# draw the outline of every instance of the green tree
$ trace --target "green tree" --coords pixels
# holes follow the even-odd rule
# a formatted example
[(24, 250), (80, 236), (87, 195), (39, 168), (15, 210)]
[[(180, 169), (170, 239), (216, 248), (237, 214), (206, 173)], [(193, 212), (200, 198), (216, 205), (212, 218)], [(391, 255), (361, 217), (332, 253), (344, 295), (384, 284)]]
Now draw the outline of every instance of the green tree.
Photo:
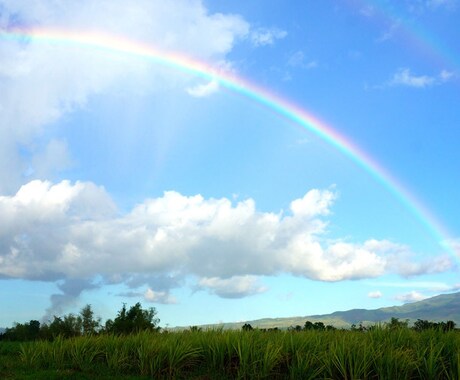
[(23, 324), (19, 323), (15, 323), (12, 328), (7, 328), (2, 335), (2, 340), (19, 341), (30, 341), (35, 340), (39, 338), (40, 330), (40, 322), (36, 320), (32, 320), (28, 323)]
[(421, 331), (435, 328), (435, 324), (426, 320), (417, 319), (417, 320), (414, 324), (413, 329), (417, 331)]
[(387, 326), (392, 330), (394, 330), (408, 328), (409, 320), (407, 319), (404, 321), (400, 321), (398, 318), (392, 317), (390, 321)]
[(314, 324), (310, 321), (306, 321), (304, 325), (304, 330), (313, 330), (314, 328)]
[(66, 337), (64, 338), (79, 336), (81, 335), (82, 327), (82, 320), (77, 316), (71, 313), (62, 317), (54, 316), (52, 321), (48, 324), (48, 328), (44, 330), (44, 334), (46, 330), (46, 338), (53, 339), (59, 336)]
[(249, 331), (253, 330), (253, 328), (249, 323), (245, 323), (242, 327), (242, 330), (245, 331)]
[(106, 331), (117, 334), (129, 334), (147, 330), (151, 331), (158, 330), (158, 325), (160, 320), (156, 317), (157, 313), (155, 308), (143, 309), (140, 303), (138, 302), (128, 310), (126, 308), (126, 304), (123, 304), (122, 309), (118, 312), (117, 316), (113, 321), (109, 319), (106, 323)]
[(314, 324), (314, 328), (315, 330), (319, 330), (322, 331), (326, 329), (326, 328), (323, 322), (315, 322)]
[(88, 304), (81, 309), (79, 317), (81, 319), (82, 335), (91, 335), (95, 334), (99, 331), (101, 324), (100, 318), (95, 319), (93, 311), (90, 304)]

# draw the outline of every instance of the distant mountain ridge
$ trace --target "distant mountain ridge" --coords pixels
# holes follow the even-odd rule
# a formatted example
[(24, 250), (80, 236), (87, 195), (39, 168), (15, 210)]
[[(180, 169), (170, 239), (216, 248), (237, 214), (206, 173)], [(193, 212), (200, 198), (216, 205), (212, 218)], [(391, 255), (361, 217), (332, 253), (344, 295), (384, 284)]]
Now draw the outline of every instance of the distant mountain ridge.
[[(428, 320), (437, 322), (451, 320), (460, 325), (460, 292), (447, 294), (437, 296), (420, 301), (406, 304), (401, 306), (386, 307), (373, 310), (359, 309), (355, 309), (347, 311), (340, 311), (327, 315), (333, 318), (339, 318), (349, 323), (370, 322), (379, 322), (388, 320), (393, 317), (401, 319), (418, 320), (416, 319)], [(321, 316), (312, 316), (316, 318)]]
[(261, 328), (285, 328), (298, 325), (303, 326), (307, 320), (314, 322), (320, 321), (326, 324), (329, 324), (339, 328), (345, 328), (349, 327), (353, 324), (372, 324), (389, 321), (392, 317), (413, 322), (419, 319), (436, 322), (452, 320), (460, 327), (460, 292), (456, 293), (446, 294), (440, 295), (416, 302), (406, 304), (399, 306), (386, 307), (372, 310), (362, 309), (354, 309), (346, 311), (337, 311), (330, 314), (299, 317), (281, 318), (270, 318), (234, 323), (227, 323), (211, 325), (204, 325), (203, 328), (213, 328), (220, 327), (226, 329), (239, 329), (246, 323), (252, 324), (250, 326)]

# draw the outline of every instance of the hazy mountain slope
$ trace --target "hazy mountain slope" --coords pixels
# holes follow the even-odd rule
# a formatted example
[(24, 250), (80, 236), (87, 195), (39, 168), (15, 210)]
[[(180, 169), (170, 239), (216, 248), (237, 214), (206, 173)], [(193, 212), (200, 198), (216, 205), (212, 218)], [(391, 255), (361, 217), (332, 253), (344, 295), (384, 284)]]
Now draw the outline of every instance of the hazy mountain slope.
[(460, 292), (457, 293), (441, 295), (417, 302), (406, 304), (402, 306), (397, 306), (382, 308), (374, 310), (357, 309), (345, 311), (334, 312), (326, 317), (338, 318), (349, 323), (358, 323), (364, 321), (377, 322), (387, 320), (393, 317), (404, 319), (412, 319), (410, 320), (423, 319), (433, 321), (441, 321), (452, 320), (460, 324)]
[(408, 319), (412, 322), (418, 319), (433, 321), (444, 321), (451, 320), (460, 326), (460, 292), (445, 294), (426, 299), (421, 301), (410, 303), (400, 306), (387, 307), (373, 310), (361, 309), (354, 309), (346, 311), (338, 311), (330, 314), (299, 317), (281, 318), (270, 318), (234, 323), (226, 323), (218, 325), (206, 325), (201, 327), (208, 328), (213, 328), (220, 327), (226, 329), (238, 329), (245, 323), (250, 323), (253, 327), (264, 328), (274, 328), (272, 327), (285, 328), (297, 325), (303, 326), (306, 320), (314, 322), (321, 321), (326, 324), (330, 324), (339, 328), (348, 327), (352, 324), (357, 324), (361, 323), (370, 324), (387, 321), (394, 317), (403, 320)]

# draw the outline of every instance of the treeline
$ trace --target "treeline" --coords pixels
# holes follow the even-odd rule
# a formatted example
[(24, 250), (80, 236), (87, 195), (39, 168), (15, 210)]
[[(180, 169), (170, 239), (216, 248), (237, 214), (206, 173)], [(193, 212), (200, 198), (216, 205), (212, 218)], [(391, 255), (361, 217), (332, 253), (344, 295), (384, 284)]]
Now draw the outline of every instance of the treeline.
[[(144, 331), (160, 331), (156, 308), (143, 309), (141, 303), (137, 303), (128, 309), (124, 303), (114, 319), (109, 319), (103, 324), (100, 318), (95, 316), (90, 304), (83, 307), (78, 314), (71, 313), (61, 317), (55, 316), (49, 322), (41, 323), (37, 320), (31, 320), (26, 323), (15, 323), (13, 327), (5, 329), (0, 335), (0, 341), (16, 341), (53, 340), (57, 337), (70, 338), (84, 336), (91, 336), (103, 334), (125, 335), (138, 333)], [(392, 330), (399, 329), (411, 329), (415, 331), (435, 330), (446, 332), (456, 330), (456, 323), (450, 320), (446, 322), (436, 322), (419, 319), (410, 327), (409, 320), (401, 320), (397, 318), (391, 318), (390, 322), (371, 325), (357, 324), (352, 324), (349, 330), (354, 331), (371, 331), (377, 328), (383, 328)], [(333, 331), (338, 329), (331, 325), (326, 325), (322, 322), (312, 322), (307, 320), (303, 326), (299, 325), (288, 327), (288, 331), (298, 332), (305, 331)], [(250, 331), (255, 329), (247, 322), (242, 327), (242, 331)], [(263, 332), (280, 331), (277, 327), (266, 329), (256, 329)], [(198, 326), (192, 326), (189, 331), (202, 331)]]
[(158, 325), (160, 320), (156, 317), (158, 312), (153, 308), (143, 309), (141, 303), (137, 303), (128, 309), (124, 303), (114, 319), (108, 319), (103, 325), (100, 318), (95, 316), (90, 304), (83, 307), (77, 315), (71, 313), (62, 317), (54, 316), (53, 319), (45, 323), (41, 323), (37, 320), (31, 320), (26, 323), (15, 323), (13, 327), (6, 329), (0, 336), (0, 340), (16, 341), (53, 340), (59, 336), (66, 338), (104, 334), (126, 335), (143, 331), (159, 331)]
[(309, 331), (313, 330), (318, 331), (329, 331), (336, 330), (335, 326), (330, 325), (326, 325), (322, 322), (312, 322), (307, 320), (302, 328), (300, 325), (292, 326), (287, 330), (294, 331)]
[[(372, 325), (365, 325), (362, 323), (357, 324), (352, 324), (349, 330), (354, 331), (360, 331), (364, 332), (384, 328), (392, 330), (399, 329), (411, 329), (416, 331), (435, 330), (446, 332), (451, 331), (456, 329), (456, 323), (450, 320), (446, 322), (443, 321), (437, 322), (419, 319), (409, 328), (409, 320), (402, 320), (392, 317), (389, 322), (379, 323)], [(326, 325), (322, 322), (312, 322), (307, 320), (303, 326), (299, 325), (288, 327), (287, 331), (293, 331), (297, 332), (304, 331), (333, 331), (338, 329), (331, 325)], [(250, 331), (254, 329), (250, 324), (247, 323), (242, 326), (242, 331)], [(279, 328), (275, 327), (274, 328), (264, 329), (259, 329), (263, 331), (279, 331)]]

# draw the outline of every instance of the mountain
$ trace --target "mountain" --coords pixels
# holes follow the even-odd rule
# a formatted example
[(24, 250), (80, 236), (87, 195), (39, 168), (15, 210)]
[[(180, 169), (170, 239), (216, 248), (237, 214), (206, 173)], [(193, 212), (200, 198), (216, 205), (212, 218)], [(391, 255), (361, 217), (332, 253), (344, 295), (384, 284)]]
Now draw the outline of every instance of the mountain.
[(299, 317), (281, 318), (270, 318), (234, 323), (225, 323), (217, 325), (206, 325), (200, 327), (207, 328), (214, 328), (218, 327), (226, 329), (239, 329), (246, 323), (252, 324), (250, 326), (261, 328), (270, 328), (277, 327), (282, 329), (298, 325), (303, 326), (307, 320), (313, 322), (321, 321), (325, 324), (329, 324), (339, 328), (346, 328), (354, 324), (362, 323), (366, 325), (389, 321), (392, 318), (397, 318), (401, 320), (409, 319), (410, 322), (414, 322), (418, 319), (426, 320), (436, 322), (452, 320), (460, 327), (460, 292), (456, 293), (446, 294), (440, 295), (420, 301), (406, 304), (399, 306), (388, 307), (371, 310), (363, 309), (354, 309), (346, 311), (338, 311), (330, 314)]
[(438, 322), (451, 320), (460, 325), (460, 292), (456, 293), (440, 295), (417, 302), (409, 303), (402, 306), (397, 306), (382, 308), (374, 310), (357, 309), (346, 311), (337, 311), (327, 316), (334, 318), (341, 319), (349, 323), (370, 322), (376, 322), (389, 320), (393, 317), (405, 320), (405, 319), (414, 320), (420, 319)]

